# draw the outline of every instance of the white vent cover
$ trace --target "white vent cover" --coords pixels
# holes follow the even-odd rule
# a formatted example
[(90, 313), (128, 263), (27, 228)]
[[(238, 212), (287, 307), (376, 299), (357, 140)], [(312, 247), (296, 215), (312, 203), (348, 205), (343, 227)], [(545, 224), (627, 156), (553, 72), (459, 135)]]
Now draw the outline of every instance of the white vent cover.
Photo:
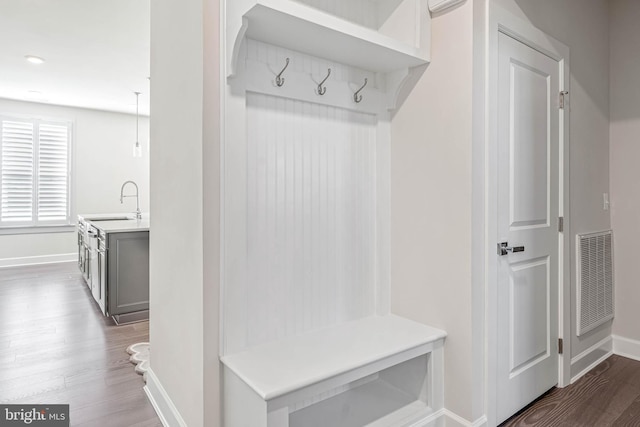
[(577, 335), (579, 336), (614, 318), (613, 272), (612, 231), (577, 235), (577, 320), (578, 330)]

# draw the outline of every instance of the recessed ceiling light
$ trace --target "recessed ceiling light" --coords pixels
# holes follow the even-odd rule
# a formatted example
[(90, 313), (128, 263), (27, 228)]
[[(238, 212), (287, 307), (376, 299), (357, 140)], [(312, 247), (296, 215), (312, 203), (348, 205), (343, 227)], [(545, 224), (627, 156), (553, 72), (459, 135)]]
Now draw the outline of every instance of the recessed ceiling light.
[(45, 62), (46, 61), (42, 58), (35, 56), (30, 55), (26, 55), (25, 58), (27, 61), (33, 64), (41, 64)]

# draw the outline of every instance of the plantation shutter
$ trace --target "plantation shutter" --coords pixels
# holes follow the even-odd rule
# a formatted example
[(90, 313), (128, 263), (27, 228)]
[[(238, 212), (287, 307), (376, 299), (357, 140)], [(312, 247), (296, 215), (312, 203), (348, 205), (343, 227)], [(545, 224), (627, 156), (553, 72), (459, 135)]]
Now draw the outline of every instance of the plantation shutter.
[(70, 225), (70, 124), (63, 122), (46, 122), (42, 120), (10, 118), (0, 118), (0, 188), (1, 192), (0, 211), (0, 227), (19, 227)]
[(32, 122), (27, 122), (3, 120), (1, 124), (2, 135), (1, 164), (1, 202), (0, 223), (27, 223), (33, 221), (33, 199), (34, 193), (33, 189), (34, 175), (34, 126)]
[(68, 198), (69, 191), (68, 150), (68, 126), (41, 123), (39, 127), (38, 144), (38, 178), (37, 207), (38, 221), (53, 221), (58, 222), (67, 220), (69, 207)]

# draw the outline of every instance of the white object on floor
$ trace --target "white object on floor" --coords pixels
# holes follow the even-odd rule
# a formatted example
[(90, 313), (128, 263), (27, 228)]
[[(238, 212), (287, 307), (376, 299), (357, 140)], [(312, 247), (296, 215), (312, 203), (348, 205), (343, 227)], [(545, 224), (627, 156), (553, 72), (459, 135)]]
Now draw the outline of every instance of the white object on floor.
[(144, 375), (149, 368), (150, 344), (147, 342), (140, 342), (142, 343), (131, 344), (126, 350), (127, 353), (131, 355), (129, 359), (131, 363), (136, 364), (135, 372), (143, 376), (146, 382), (146, 376)]

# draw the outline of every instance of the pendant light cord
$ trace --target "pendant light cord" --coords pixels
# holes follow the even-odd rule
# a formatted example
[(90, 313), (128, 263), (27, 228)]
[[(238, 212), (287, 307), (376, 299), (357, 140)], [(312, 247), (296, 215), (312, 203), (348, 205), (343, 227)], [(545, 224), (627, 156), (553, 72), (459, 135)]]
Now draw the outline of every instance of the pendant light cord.
[(139, 145), (139, 98), (140, 92), (135, 92), (136, 96), (136, 147), (140, 146)]

